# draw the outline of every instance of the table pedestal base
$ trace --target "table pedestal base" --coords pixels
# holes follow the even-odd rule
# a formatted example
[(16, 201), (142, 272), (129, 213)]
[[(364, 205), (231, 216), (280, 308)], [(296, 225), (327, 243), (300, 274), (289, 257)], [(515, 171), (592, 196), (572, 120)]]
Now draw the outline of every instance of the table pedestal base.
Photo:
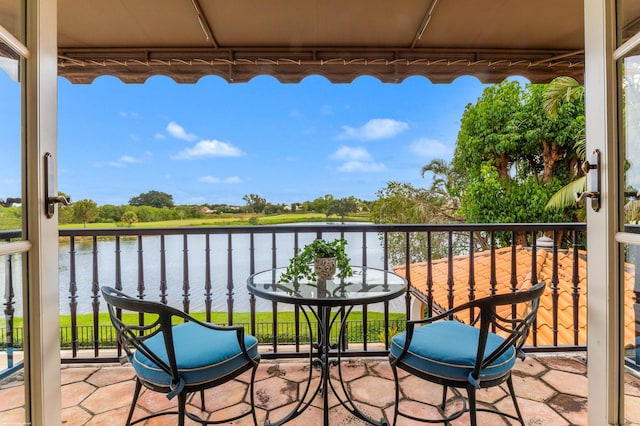
[[(309, 407), (316, 396), (321, 395), (323, 402), (324, 425), (329, 426), (329, 392), (333, 393), (340, 404), (351, 414), (371, 424), (378, 426), (388, 426), (389, 424), (384, 414), (380, 420), (375, 420), (369, 417), (357, 408), (349, 393), (343, 380), (340, 363), (343, 343), (346, 327), (346, 319), (353, 307), (348, 308), (341, 319), (337, 342), (332, 344), (330, 338), (330, 330), (340, 315), (340, 311), (332, 312), (332, 308), (327, 306), (321, 306), (316, 309), (310, 306), (308, 310), (317, 321), (318, 325), (318, 342), (313, 344), (310, 351), (310, 370), (305, 390), (294, 409), (282, 419), (277, 421), (265, 420), (265, 426), (279, 426), (297, 417)], [(310, 393), (314, 368), (320, 369), (320, 379), (314, 391)], [(311, 338), (313, 342), (313, 337), (311, 319), (306, 309), (301, 307), (309, 328)], [(338, 371), (337, 390), (330, 375), (331, 366), (337, 367)], [(335, 357), (330, 353), (335, 350)], [(341, 390), (342, 396), (337, 392)]]

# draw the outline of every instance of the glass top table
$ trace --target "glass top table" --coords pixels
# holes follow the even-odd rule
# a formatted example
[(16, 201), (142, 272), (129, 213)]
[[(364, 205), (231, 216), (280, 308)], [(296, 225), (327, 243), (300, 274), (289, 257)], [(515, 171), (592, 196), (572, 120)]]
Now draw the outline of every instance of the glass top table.
[(262, 298), (274, 301), (299, 305), (328, 306), (336, 307), (368, 304), (386, 301), (399, 296), (406, 290), (407, 282), (404, 278), (390, 271), (368, 267), (352, 266), (353, 276), (345, 279), (311, 281), (304, 279), (297, 283), (283, 283), (279, 282), (281, 275), (287, 268), (274, 268), (251, 275), (248, 280), (248, 287), (249, 291)]
[[(356, 406), (345, 386), (340, 368), (340, 361), (346, 340), (345, 333), (348, 315), (355, 306), (388, 301), (405, 293), (407, 288), (407, 281), (402, 277), (390, 271), (370, 267), (352, 266), (353, 276), (343, 279), (311, 281), (304, 279), (296, 283), (280, 282), (280, 277), (287, 268), (274, 268), (251, 275), (246, 282), (250, 294), (272, 301), (293, 304), (300, 308), (305, 318), (314, 343), (310, 347), (310, 366), (320, 368), (320, 379), (315, 391), (311, 391), (313, 368), (310, 368), (306, 388), (294, 408), (282, 419), (277, 421), (265, 420), (265, 426), (277, 426), (286, 423), (299, 415), (309, 407), (317, 395), (321, 395), (323, 402), (325, 426), (329, 425), (329, 393), (332, 392), (340, 404), (353, 415), (374, 425), (389, 425), (385, 417), (378, 421), (367, 416)], [(334, 325), (339, 325), (339, 334), (336, 342), (331, 342), (330, 331)], [(338, 368), (337, 382), (335, 386), (329, 370), (333, 366)], [(317, 340), (313, 340), (313, 331), (317, 324)]]

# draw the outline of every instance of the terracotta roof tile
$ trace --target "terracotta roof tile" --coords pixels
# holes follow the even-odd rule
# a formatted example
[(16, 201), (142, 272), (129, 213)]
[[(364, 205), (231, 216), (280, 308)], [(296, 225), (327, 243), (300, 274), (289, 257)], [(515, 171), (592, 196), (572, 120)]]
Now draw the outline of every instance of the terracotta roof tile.
[[(548, 284), (542, 297), (538, 315), (536, 332), (530, 336), (528, 343), (532, 344), (534, 339), (537, 346), (554, 345), (554, 322), (553, 313), (554, 301), (557, 296), (557, 345), (586, 345), (586, 253), (582, 251), (577, 252), (578, 290), (574, 289), (573, 277), (574, 261), (574, 250), (558, 251), (557, 272), (557, 285), (553, 286), (553, 251), (539, 248), (536, 251), (535, 266), (537, 282), (544, 281)], [(471, 256), (461, 255), (452, 258), (452, 273), (449, 277), (448, 258), (432, 260), (433, 299), (444, 311), (450, 307), (450, 288), (447, 283), (452, 282), (453, 307), (471, 300), (469, 275)], [(517, 288), (528, 287), (532, 280), (532, 248), (515, 246), (515, 262), (512, 262), (513, 248), (507, 247), (495, 250), (495, 284), (497, 293), (510, 293), (513, 279)], [(473, 297), (479, 298), (491, 295), (491, 251), (473, 253), (474, 271), (471, 281), (475, 283)], [(425, 262), (410, 265), (410, 282), (418, 290), (427, 296), (427, 266)], [(577, 313), (578, 334), (577, 341), (574, 335), (574, 317)], [(397, 273), (405, 275), (405, 266), (394, 267)], [(574, 294), (577, 295), (577, 312), (574, 314)], [(516, 265), (512, 275), (512, 264)]]

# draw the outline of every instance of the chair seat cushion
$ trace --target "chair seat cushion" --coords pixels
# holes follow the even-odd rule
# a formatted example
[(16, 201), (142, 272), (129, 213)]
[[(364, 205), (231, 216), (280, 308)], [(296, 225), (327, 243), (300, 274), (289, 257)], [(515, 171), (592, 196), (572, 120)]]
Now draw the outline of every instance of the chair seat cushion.
[[(401, 363), (432, 376), (440, 377), (447, 380), (468, 381), (477, 386), (483, 380), (490, 380), (504, 376), (514, 365), (516, 358), (516, 350), (511, 346), (497, 359), (481, 371), (479, 380), (473, 380), (470, 374), (473, 370), (476, 360), (479, 335), (479, 329), (456, 321), (440, 321), (416, 328), (413, 335), (408, 351), (402, 359)], [(391, 356), (397, 358), (402, 351), (406, 340), (406, 333), (401, 333), (393, 337), (390, 349)], [(485, 352), (485, 357), (492, 353), (505, 340), (501, 337), (490, 332), (488, 336)]]
[[(173, 337), (178, 369), (185, 385), (190, 386), (208, 382), (227, 375), (250, 363), (242, 354), (236, 332), (210, 329), (193, 322), (188, 322), (173, 327)], [(168, 386), (171, 382), (171, 377), (140, 351), (136, 351), (131, 358), (131, 362), (138, 376), (144, 381), (160, 386)], [(162, 332), (145, 341), (146, 345), (162, 360), (168, 364), (168, 358)], [(247, 351), (252, 358), (256, 358), (258, 354), (258, 343), (255, 337), (245, 334), (244, 340)]]

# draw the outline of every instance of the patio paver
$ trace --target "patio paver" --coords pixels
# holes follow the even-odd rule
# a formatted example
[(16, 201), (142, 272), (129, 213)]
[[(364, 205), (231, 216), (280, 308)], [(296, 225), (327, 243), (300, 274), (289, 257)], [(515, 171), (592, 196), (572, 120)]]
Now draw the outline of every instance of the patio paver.
[[(521, 409), (528, 425), (587, 425), (587, 383), (585, 358), (575, 355), (541, 356), (531, 355), (514, 369), (514, 384)], [(62, 384), (63, 424), (78, 426), (121, 425), (125, 422), (134, 386), (133, 371), (130, 366), (111, 365), (69, 366), (62, 367)], [(256, 375), (255, 396), (259, 424), (263, 424), (265, 419), (278, 420), (290, 411), (304, 390), (310, 367), (304, 362), (263, 360)], [(393, 415), (394, 382), (387, 358), (357, 360), (344, 360), (342, 375), (348, 389), (360, 410), (376, 420), (386, 415), (390, 421)], [(214, 410), (203, 414), (211, 420), (242, 412), (249, 407), (248, 382), (250, 375), (244, 374), (236, 380), (206, 392), (207, 410)], [(425, 417), (437, 417), (442, 388), (401, 372), (401, 403), (404, 409)], [(5, 381), (0, 387), (0, 423), (8, 421), (16, 422), (23, 418), (23, 389), (19, 381)], [(148, 413), (175, 408), (175, 401), (168, 401), (165, 395), (143, 390), (134, 418), (139, 418)], [(514, 412), (512, 402), (504, 387), (478, 391), (479, 404)], [(322, 424), (321, 396), (319, 394), (307, 410), (287, 424), (293, 426), (313, 426)], [(349, 414), (332, 396), (329, 416), (331, 426), (359, 426), (367, 423)], [(479, 424), (511, 425), (515, 422), (490, 413), (479, 413)], [(628, 400), (639, 401), (640, 380), (631, 376), (627, 376)], [(175, 425), (175, 416), (163, 416), (144, 422), (143, 426)], [(200, 406), (200, 397), (196, 393), (189, 403), (189, 409), (198, 413)], [(253, 425), (249, 416), (228, 424), (236, 426)], [(633, 416), (640, 416), (639, 410), (629, 410), (630, 424), (640, 424)], [(469, 422), (466, 414), (451, 424), (464, 426)], [(398, 426), (412, 426), (417, 423), (399, 417)], [(318, 379), (318, 371), (312, 372), (314, 384)], [(337, 370), (332, 372), (332, 377), (337, 377)], [(187, 420), (187, 425), (196, 424)]]

